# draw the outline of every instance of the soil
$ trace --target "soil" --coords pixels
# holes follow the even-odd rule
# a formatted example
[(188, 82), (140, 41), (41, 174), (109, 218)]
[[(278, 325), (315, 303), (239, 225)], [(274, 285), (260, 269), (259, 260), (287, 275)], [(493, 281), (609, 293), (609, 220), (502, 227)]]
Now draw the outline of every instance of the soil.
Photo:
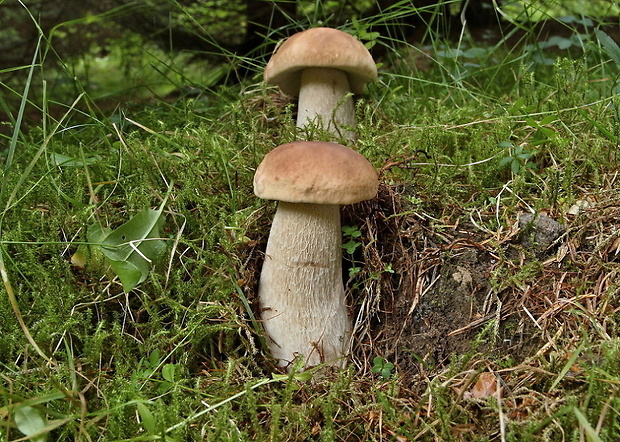
[(469, 248), (459, 252), (442, 262), (433, 286), (419, 300), (414, 288), (409, 284), (404, 285), (396, 301), (393, 312), (386, 320), (382, 331), (386, 347), (385, 358), (398, 361), (400, 365), (417, 365), (421, 359), (430, 366), (447, 364), (453, 355), (468, 353), (472, 348), (472, 342), (477, 331), (475, 327), (467, 327), (485, 316), (485, 307), (493, 290), (490, 283), (490, 271), (493, 265), (493, 259), (484, 252)]
[[(438, 229), (422, 219), (409, 216), (400, 218), (391, 215), (409, 212), (401, 193), (407, 189), (382, 188), (375, 203), (378, 207), (355, 207), (358, 219), (349, 219), (351, 213), (345, 213), (344, 222), (360, 223), (361, 218), (367, 219), (363, 237), (379, 239), (366, 250), (365, 265), (369, 274), (378, 274), (389, 262), (396, 271), (388, 277), (384, 273), (374, 287), (366, 287), (366, 293), (376, 292), (387, 293), (375, 307), (379, 313), (373, 318), (367, 334), (359, 336), (359, 346), (354, 356), (359, 363), (381, 356), (395, 364), (403, 379), (414, 384), (419, 377), (442, 368), (466, 355), (505, 357), (521, 362), (540, 347), (541, 334), (521, 307), (522, 299), (516, 299), (515, 291), (502, 289), (503, 285), (495, 271), (501, 259), (524, 263), (523, 256), (530, 260), (544, 258), (565, 231), (563, 226), (544, 214), (534, 217), (527, 214), (521, 215), (502, 243), (498, 244), (489, 232), (483, 232), (474, 225), (453, 225)], [(363, 316), (357, 310), (355, 317)]]

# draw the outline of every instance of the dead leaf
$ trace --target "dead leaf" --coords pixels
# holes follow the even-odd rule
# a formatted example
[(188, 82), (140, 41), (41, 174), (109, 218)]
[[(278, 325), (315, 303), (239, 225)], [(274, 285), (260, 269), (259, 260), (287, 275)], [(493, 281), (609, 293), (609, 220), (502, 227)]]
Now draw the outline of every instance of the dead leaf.
[(464, 393), (463, 397), (466, 399), (477, 398), (483, 398), (493, 396), (495, 395), (498, 387), (496, 375), (493, 373), (485, 372), (480, 374), (477, 381), (470, 391)]
[(313, 426), (311, 430), (311, 434), (314, 436), (320, 433), (322, 429), (320, 423), (318, 422), (316, 422)]

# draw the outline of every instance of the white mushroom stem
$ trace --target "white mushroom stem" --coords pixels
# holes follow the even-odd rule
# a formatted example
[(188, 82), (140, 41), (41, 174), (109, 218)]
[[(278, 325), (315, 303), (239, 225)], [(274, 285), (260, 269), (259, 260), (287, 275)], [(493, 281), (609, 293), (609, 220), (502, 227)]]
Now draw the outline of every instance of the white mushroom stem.
[(349, 129), (356, 127), (355, 111), (347, 74), (341, 70), (330, 68), (306, 68), (301, 73), (301, 85), (299, 93), (297, 127), (303, 127), (309, 124), (322, 124), (324, 128), (335, 134), (350, 140), (355, 139), (355, 133)]
[(269, 337), (271, 353), (278, 361), (278, 366), (287, 366), (298, 356), (302, 356), (306, 367), (326, 363), (340, 367), (344, 366), (351, 326), (346, 307), (342, 273), (342, 262), (340, 215), (339, 205), (279, 202), (270, 233), (259, 285), (260, 308), (264, 327)]

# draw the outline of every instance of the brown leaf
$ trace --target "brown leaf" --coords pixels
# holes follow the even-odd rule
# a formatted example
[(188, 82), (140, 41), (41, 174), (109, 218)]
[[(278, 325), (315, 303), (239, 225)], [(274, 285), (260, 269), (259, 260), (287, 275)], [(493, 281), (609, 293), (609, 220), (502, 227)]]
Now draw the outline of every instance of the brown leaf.
[(316, 421), (311, 430), (311, 433), (313, 436), (318, 434), (320, 433), (322, 429), (320, 423)]
[(495, 395), (498, 387), (496, 375), (488, 372), (485, 372), (480, 374), (477, 381), (470, 391), (464, 393), (463, 397), (467, 399), (474, 398), (483, 398), (493, 396)]

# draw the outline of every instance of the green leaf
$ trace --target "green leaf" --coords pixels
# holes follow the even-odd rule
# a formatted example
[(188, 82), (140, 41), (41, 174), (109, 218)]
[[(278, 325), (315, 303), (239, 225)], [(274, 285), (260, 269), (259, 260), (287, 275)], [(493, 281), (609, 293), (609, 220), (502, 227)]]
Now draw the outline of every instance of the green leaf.
[(150, 268), (145, 260), (141, 269), (131, 262), (125, 261), (118, 261), (108, 260), (113, 271), (119, 278), (125, 292), (129, 292), (139, 284), (145, 280), (148, 275)]
[[(306, 371), (302, 372), (296, 373), (291, 377), (298, 381), (305, 382), (312, 379), (314, 373), (311, 371)], [(272, 373), (272, 379), (275, 381), (287, 381), (291, 378), (290, 374), (280, 374)]]
[(608, 35), (604, 32), (596, 28), (594, 31), (603, 49), (611, 59), (615, 62), (617, 66), (620, 66), (620, 46)]
[(143, 425), (147, 432), (151, 435), (156, 435), (156, 428), (154, 416), (147, 406), (142, 402), (137, 403), (137, 408)]
[(157, 210), (147, 208), (113, 231), (95, 224), (88, 229), (87, 236), (88, 242), (96, 244), (91, 247), (95, 250), (99, 249), (108, 261), (113, 271), (119, 278), (126, 292), (130, 291), (147, 278), (151, 269), (161, 261), (166, 249), (166, 242), (160, 239), (160, 232), (164, 222), (162, 214), (163, 207)]
[(361, 267), (352, 267), (350, 268), (349, 269), (349, 278), (352, 278), (356, 275), (362, 271)]
[(177, 365), (175, 364), (165, 364), (162, 369), (162, 377), (166, 380), (172, 383), (175, 382), (175, 375), (177, 367)]
[(370, 370), (374, 373), (380, 374), (384, 379), (388, 379), (392, 376), (392, 371), (395, 367), (393, 363), (389, 362), (382, 357), (378, 356), (373, 359), (373, 366)]
[(522, 97), (521, 97), (516, 100), (511, 109), (511, 110), (518, 111), (525, 106), (525, 99)]
[(151, 368), (155, 368), (159, 365), (161, 360), (160, 353), (159, 349), (154, 349), (149, 356), (149, 363)]
[(53, 163), (58, 166), (65, 167), (83, 167), (87, 165), (95, 164), (101, 161), (101, 156), (94, 156), (86, 158), (84, 160), (67, 156), (62, 154), (56, 153), (51, 153), (50, 158)]
[(541, 125), (546, 125), (551, 123), (557, 120), (557, 117), (554, 113), (543, 118), (539, 123)]
[(532, 118), (526, 116), (524, 119), (524, 121), (527, 125), (531, 127), (536, 128), (540, 127), (540, 124)]
[(551, 139), (557, 136), (557, 134), (554, 130), (547, 127), (540, 127), (539, 126), (538, 131), (542, 133), (546, 138)]
[(436, 51), (436, 55), (437, 57), (446, 58), (457, 58), (464, 55), (463, 51), (459, 49), (447, 48), (448, 49)]
[[(47, 421), (40, 411), (35, 408), (28, 406), (17, 407), (14, 414), (14, 420), (16, 425), (20, 432), (27, 436), (30, 436), (38, 433), (44, 430), (47, 426)], [(47, 440), (47, 433), (32, 437), (30, 440), (36, 442), (43, 442)]]
[(551, 36), (547, 41), (547, 47), (550, 46), (556, 46), (560, 49), (566, 49), (570, 48), (573, 44), (573, 43), (570, 38), (565, 38), (557, 36)]
[(161, 215), (161, 210), (155, 210), (147, 208), (113, 231), (105, 238), (103, 250), (105, 255), (112, 260), (121, 261), (125, 261), (135, 256), (139, 256), (148, 261), (152, 261), (158, 257), (159, 253), (166, 249), (165, 242), (158, 239), (160, 236), (160, 232), (164, 219)]
[(499, 163), (499, 168), (503, 168), (507, 166), (514, 158), (511, 156), (510, 156), (503, 158)]
[(386, 363), (385, 359), (380, 356), (376, 356), (378, 357), (373, 358), (373, 366), (371, 370), (374, 373), (380, 373), (383, 369)]
[(488, 50), (484, 48), (480, 47), (474, 47), (465, 51), (463, 55), (467, 58), (480, 58), (484, 57), (488, 54)]
[(344, 236), (346, 236), (354, 238), (360, 237), (362, 234), (360, 230), (359, 230), (357, 226), (342, 226), (342, 231)]
[(342, 248), (349, 254), (354, 254), (356, 249), (361, 245), (361, 243), (353, 240), (351, 240), (346, 243), (342, 244)]
[(388, 379), (391, 375), (391, 369), (386, 366), (382, 369), (380, 374), (384, 379)]

